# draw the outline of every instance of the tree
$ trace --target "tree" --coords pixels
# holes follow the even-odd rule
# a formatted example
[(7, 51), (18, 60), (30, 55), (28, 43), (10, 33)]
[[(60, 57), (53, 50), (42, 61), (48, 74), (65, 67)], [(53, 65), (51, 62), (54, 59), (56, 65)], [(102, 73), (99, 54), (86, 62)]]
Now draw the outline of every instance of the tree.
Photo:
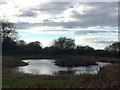
[(120, 42), (114, 42), (113, 44), (106, 47), (105, 46), (105, 50), (110, 51), (119, 52), (120, 50)]
[(24, 40), (20, 40), (16, 43), (19, 45), (26, 45), (26, 42)]
[(16, 42), (11, 39), (12, 38), (6, 37), (2, 43), (2, 52), (5, 53), (12, 53), (16, 51), (17, 47), (17, 46)]
[(42, 48), (41, 43), (38, 41), (34, 41), (36, 42), (31, 42), (28, 44), (27, 45), (28, 51), (32, 53), (37, 53), (41, 52)]
[(94, 53), (94, 48), (87, 45), (85, 46), (77, 46), (76, 49), (76, 53), (80, 55), (90, 55)]
[(17, 38), (18, 34), (15, 30), (14, 24), (8, 21), (8, 19), (3, 18), (5, 19), (0, 19), (0, 31), (1, 35), (2, 47), (2, 52), (5, 53), (14, 53), (16, 51), (17, 47), (16, 41), (18, 37)]
[(53, 47), (54, 47), (65, 50), (70, 49), (76, 48), (75, 47), (75, 40), (70, 38), (62, 37), (58, 38), (56, 41), (55, 39), (53, 43)]
[(36, 46), (41, 47), (41, 43), (38, 41), (34, 41), (36, 42), (31, 42), (27, 45), (30, 46)]
[(83, 51), (87, 50), (92, 51), (94, 50), (94, 48), (87, 45), (85, 46), (76, 46), (78, 47), (75, 49), (81, 50), (85, 50)]
[(13, 40), (17, 40), (17, 38), (18, 34), (15, 30), (14, 24), (8, 21), (8, 19), (0, 19), (1, 33), (2, 42), (7, 38), (11, 38)]

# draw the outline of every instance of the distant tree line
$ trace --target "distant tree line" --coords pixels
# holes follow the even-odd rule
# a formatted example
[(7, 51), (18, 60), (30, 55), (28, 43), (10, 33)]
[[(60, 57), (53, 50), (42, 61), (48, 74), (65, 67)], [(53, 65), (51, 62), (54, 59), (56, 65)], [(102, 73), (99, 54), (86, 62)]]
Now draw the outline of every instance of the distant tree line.
[(54, 55), (52, 56), (57, 55), (90, 55), (105, 56), (109, 56), (114, 57), (112, 56), (116, 57), (119, 56), (120, 50), (120, 42), (116, 42), (111, 45), (106, 47), (105, 50), (94, 50), (94, 48), (87, 45), (88, 46), (76, 46), (75, 44), (75, 40), (71, 38), (61, 37), (53, 41), (53, 44), (51, 46), (43, 48), (42, 47), (41, 43), (39, 41), (31, 42), (27, 44), (24, 40), (18, 40), (18, 34), (15, 30), (14, 24), (9, 22), (6, 20), (2, 20), (0, 21), (1, 23), (1, 30), (2, 46), (2, 53), (5, 54), (35, 54), (50, 55)]

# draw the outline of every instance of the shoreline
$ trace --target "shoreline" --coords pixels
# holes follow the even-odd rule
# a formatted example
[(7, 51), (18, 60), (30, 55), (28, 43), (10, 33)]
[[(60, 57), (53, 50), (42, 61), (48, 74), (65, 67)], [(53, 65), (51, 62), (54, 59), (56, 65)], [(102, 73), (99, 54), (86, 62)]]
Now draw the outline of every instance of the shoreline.
[(70, 55), (64, 56), (65, 55), (61, 56), (57, 56), (51, 57), (53, 56), (47, 56), (47, 58), (43, 57), (44, 56), (40, 57), (42, 56), (36, 57), (38, 56), (37, 54), (35, 58), (35, 54), (31, 59), (31, 55), (22, 55), (18, 57), (18, 55), (14, 56), (16, 55), (12, 56), (13, 55), (9, 56), (11, 55), (3, 55), (2, 60), (3, 58), (2, 62), (3, 60), (2, 64), (4, 64), (1, 66), (6, 67), (10, 67), (25, 66), (30, 64), (22, 61), (22, 60), (33, 59), (37, 59), (35, 60), (42, 59), (54, 59), (55, 61), (55, 65), (60, 66), (75, 67), (80, 66), (84, 66), (97, 65), (96, 62), (105, 62), (114, 63), (112, 64), (116, 63), (120, 63), (120, 59), (119, 61), (118, 58), (110, 58), (106, 57), (90, 56), (68, 56)]

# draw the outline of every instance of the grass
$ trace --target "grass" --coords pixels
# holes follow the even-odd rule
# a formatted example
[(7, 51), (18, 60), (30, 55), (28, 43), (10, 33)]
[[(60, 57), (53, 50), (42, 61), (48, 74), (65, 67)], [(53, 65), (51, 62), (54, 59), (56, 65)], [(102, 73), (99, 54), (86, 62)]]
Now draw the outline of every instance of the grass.
[(42, 88), (40, 87), (44, 88), (49, 86), (50, 87), (62, 87), (65, 86), (63, 87), (68, 86), (70, 87), (71, 83), (72, 84), (76, 82), (73, 80), (58, 80), (60, 79), (56, 80), (46, 80), (34, 79), (30, 79), (16, 78), (3, 78), (3, 88), (36, 88), (34, 87)]
[(48, 76), (32, 75), (20, 73), (18, 73), (14, 71), (14, 67), (21, 65), (26, 65), (20, 62), (22, 61), (19, 59), (23, 59), (23, 56), (22, 58), (20, 57), (18, 58), (14, 56), (14, 57), (7, 56), (3, 56), (3, 73), (2, 71), (3, 76), (2, 80), (3, 82), (2, 84), (3, 88), (120, 88), (120, 67), (119, 60), (115, 58), (106, 58), (100, 57), (86, 56), (85, 59), (81, 56), (82, 60), (88, 59), (94, 62), (95, 61), (106, 61), (113, 62), (114, 60), (114, 64), (109, 66), (104, 67), (99, 73), (98, 75), (94, 75), (86, 74), (74, 76), (73, 75), (57, 76)]

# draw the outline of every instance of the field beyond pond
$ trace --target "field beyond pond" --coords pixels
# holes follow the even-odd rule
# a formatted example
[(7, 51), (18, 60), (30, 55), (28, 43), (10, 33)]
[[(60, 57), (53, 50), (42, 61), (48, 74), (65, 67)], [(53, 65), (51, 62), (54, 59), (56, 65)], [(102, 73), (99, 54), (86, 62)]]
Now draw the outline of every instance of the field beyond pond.
[[(60, 64), (62, 60), (67, 61), (67, 60), (71, 61), (67, 63), (69, 63), (73, 62), (74, 59), (76, 59), (74, 64), (77, 62), (77, 59), (81, 65), (80, 61), (81, 59), (82, 65), (88, 62), (88, 60), (94, 62), (99, 61), (104, 61), (112, 63), (111, 65), (105, 67), (96, 75), (87, 74), (79, 75), (65, 75), (53, 76), (41, 75), (37, 75), (25, 74), (14, 71), (14, 67), (18, 66), (27, 65), (27, 63), (20, 62), (22, 61), (20, 60), (26, 59), (30, 59), (30, 57), (29, 56), (23, 57), (25, 58), (21, 57), (17, 58), (17, 56), (3, 56), (3, 82), (2, 84), (3, 88), (120, 88), (120, 63), (118, 59), (118, 58), (99, 57), (91, 56), (76, 56), (66, 57), (63, 59), (61, 59), (65, 56), (59, 57), (61, 56), (55, 57), (57, 63), (57, 59), (60, 65), (62, 64)], [(72, 66), (73, 66), (73, 64), (68, 64)], [(37, 59), (39, 58), (41, 57), (37, 57)], [(66, 64), (67, 65), (65, 61), (64, 64)], [(60, 57), (59, 58), (59, 59), (56, 58)], [(42, 58), (44, 58), (43, 56)], [(90, 63), (91, 66), (91, 62)]]

